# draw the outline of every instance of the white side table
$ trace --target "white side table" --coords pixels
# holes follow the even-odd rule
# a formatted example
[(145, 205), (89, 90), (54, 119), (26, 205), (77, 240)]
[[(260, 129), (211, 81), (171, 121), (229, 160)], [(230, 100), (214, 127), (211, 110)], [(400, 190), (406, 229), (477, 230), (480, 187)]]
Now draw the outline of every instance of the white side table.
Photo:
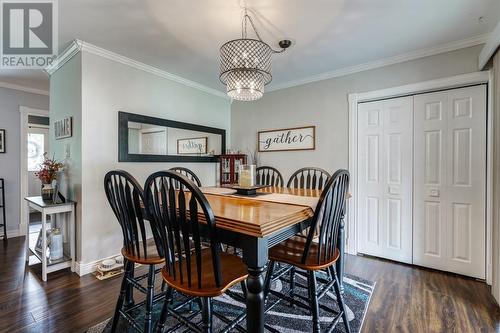
[[(70, 267), (74, 272), (75, 250), (75, 202), (67, 200), (65, 203), (52, 203), (44, 202), (41, 196), (35, 197), (25, 197), (28, 208), (28, 212), (30, 207), (42, 213), (42, 252), (35, 250), (36, 244), (30, 244), (29, 235), (29, 223), (27, 223), (26, 260), (29, 263), (29, 257), (32, 253), (41, 261), (42, 267), (42, 280), (47, 282), (47, 274), (59, 270)], [(46, 215), (69, 213), (69, 219), (65, 219), (67, 224), (63, 236), (63, 249), (64, 254), (62, 258), (57, 260), (51, 260), (46, 256), (47, 242), (47, 229), (50, 229), (50, 224), (47, 224)], [(55, 221), (51, 217), (51, 222), (54, 226)]]

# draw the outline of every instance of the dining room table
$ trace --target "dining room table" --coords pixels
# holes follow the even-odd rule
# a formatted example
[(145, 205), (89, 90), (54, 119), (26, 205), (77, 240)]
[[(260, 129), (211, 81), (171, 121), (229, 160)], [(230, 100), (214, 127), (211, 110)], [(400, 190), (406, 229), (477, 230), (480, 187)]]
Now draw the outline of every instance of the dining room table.
[[(265, 306), (264, 289), (264, 281), (266, 266), (268, 262), (268, 250), (273, 246), (303, 231), (309, 227), (314, 214), (314, 210), (321, 194), (320, 190), (267, 187), (259, 189), (256, 195), (250, 196), (238, 195), (231, 188), (219, 187), (202, 187), (201, 189), (208, 201), (214, 213), (219, 240), (223, 243), (241, 249), (242, 258), (248, 269), (246, 304), (247, 317), (246, 322), (248, 332), (264, 332), (264, 310)], [(342, 281), (344, 266), (344, 223), (342, 218), (339, 234), (338, 245), (341, 254), (337, 264), (337, 271), (339, 275), (339, 280)]]

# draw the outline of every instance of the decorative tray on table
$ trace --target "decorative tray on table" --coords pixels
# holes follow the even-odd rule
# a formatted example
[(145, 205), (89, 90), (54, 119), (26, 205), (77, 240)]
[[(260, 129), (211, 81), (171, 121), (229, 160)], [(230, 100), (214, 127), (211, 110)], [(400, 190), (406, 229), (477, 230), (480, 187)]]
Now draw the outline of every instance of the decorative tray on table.
[(230, 187), (238, 192), (235, 193), (239, 195), (244, 195), (248, 196), (257, 195), (257, 190), (270, 186), (268, 185), (260, 185), (248, 187), (244, 187), (238, 186), (237, 185), (235, 186)]

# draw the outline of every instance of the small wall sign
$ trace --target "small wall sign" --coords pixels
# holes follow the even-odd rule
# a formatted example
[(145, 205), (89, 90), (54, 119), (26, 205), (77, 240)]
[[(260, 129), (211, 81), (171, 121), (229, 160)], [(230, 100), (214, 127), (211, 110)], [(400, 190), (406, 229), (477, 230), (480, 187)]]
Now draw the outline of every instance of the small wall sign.
[(72, 136), (72, 117), (66, 117), (65, 119), (59, 120), (54, 123), (55, 137), (56, 140), (67, 138)]
[(282, 129), (263, 131), (258, 131), (258, 152), (281, 151), (308, 150), (315, 150), (315, 126), (308, 126), (306, 127), (302, 127)]
[(177, 154), (207, 154), (207, 145), (208, 137), (200, 137), (196, 138), (177, 139)]
[(6, 134), (5, 129), (0, 129), (0, 153), (6, 153)]

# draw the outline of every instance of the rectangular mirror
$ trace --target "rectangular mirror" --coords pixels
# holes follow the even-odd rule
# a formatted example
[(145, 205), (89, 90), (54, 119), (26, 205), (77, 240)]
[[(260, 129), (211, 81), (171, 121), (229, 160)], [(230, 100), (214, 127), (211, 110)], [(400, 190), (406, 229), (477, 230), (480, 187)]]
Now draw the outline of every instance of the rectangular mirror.
[(217, 162), (217, 156), (225, 152), (225, 130), (187, 123), (123, 112), (119, 112), (119, 162)]

